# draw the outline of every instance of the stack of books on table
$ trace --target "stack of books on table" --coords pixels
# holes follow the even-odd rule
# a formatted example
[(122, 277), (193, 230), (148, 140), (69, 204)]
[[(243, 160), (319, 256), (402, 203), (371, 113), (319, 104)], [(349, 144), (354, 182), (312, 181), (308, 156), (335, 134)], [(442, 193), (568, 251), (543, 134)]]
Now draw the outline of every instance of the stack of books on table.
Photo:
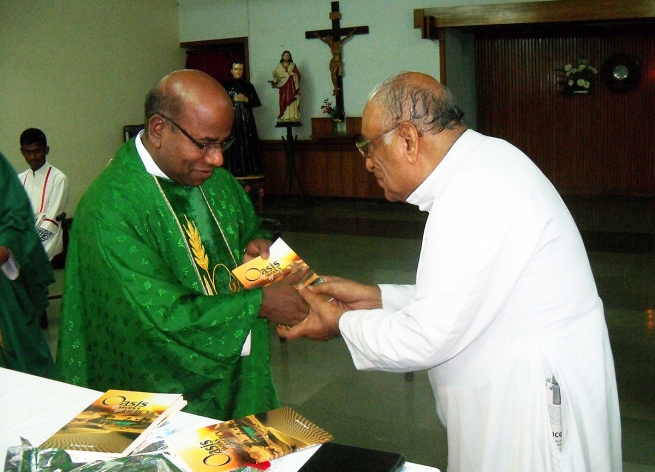
[[(216, 421), (208, 426), (165, 432), (165, 447), (156, 450), (168, 454), (173, 466), (193, 472), (224, 472), (245, 469), (252, 465), (254, 470), (268, 468), (268, 461), (321, 444), (319, 451), (299, 470), (310, 472), (335, 472), (341, 470), (356, 472), (397, 472), (404, 463), (404, 455), (342, 445), (331, 443), (333, 436), (288, 406), (223, 422)], [(109, 390), (78, 414), (52, 436), (40, 445), (39, 449), (57, 448), (66, 450), (74, 463), (87, 463), (95, 461), (105, 461), (131, 455), (135, 459), (149, 447), (153, 436), (158, 438), (163, 423), (187, 404), (182, 395), (114, 390)]]
[(53, 448), (65, 449), (74, 463), (85, 463), (97, 460), (105, 460), (128, 455), (140, 446), (152, 430), (157, 427), (173, 414), (181, 410), (187, 403), (181, 394), (152, 393), (121, 390), (109, 390), (72, 419), (58, 431), (39, 446), (40, 449)]

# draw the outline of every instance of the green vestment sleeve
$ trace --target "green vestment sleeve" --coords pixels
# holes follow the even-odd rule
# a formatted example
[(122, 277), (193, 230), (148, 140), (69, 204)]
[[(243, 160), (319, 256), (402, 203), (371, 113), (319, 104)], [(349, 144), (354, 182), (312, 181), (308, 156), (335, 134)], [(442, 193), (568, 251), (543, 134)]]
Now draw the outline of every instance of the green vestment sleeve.
[(33, 212), (26, 193), (21, 185), (13, 168), (6, 160), (0, 153), (0, 191), (2, 195), (0, 206), (0, 245), (8, 248), (19, 268), (19, 276), (14, 280), (10, 280), (4, 273), (0, 271), (0, 366), (49, 378), (54, 375), (54, 363), (46, 340), (39, 323), (40, 317), (48, 305), (47, 286), (54, 281), (53, 270), (35, 230)]
[[(57, 366), (59, 379), (103, 391), (112, 388), (146, 391), (183, 393), (188, 402), (187, 411), (219, 419), (228, 419), (268, 410), (279, 405), (271, 374), (268, 324), (266, 320), (258, 317), (262, 294), (261, 289), (230, 293), (230, 270), (239, 263), (247, 242), (261, 236), (260, 223), (245, 192), (232, 176), (220, 168), (199, 188), (177, 186), (178, 197), (186, 192), (195, 197), (183, 213), (171, 207), (175, 203), (165, 195), (165, 188), (177, 185), (155, 178), (146, 172), (131, 140), (120, 149), (115, 158), (85, 193), (74, 217), (67, 261)], [(251, 353), (241, 357), (242, 347), (250, 331), (252, 335)], [(206, 279), (211, 279), (215, 293), (208, 293)], [(200, 229), (197, 238), (187, 232), (191, 227)], [(208, 256), (205, 261), (199, 251)]]

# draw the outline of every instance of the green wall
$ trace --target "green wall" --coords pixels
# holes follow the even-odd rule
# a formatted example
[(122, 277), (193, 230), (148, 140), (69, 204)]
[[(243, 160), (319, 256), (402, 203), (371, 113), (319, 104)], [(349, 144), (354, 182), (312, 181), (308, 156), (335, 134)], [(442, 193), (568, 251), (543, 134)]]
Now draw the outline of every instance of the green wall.
[(47, 135), (50, 147), (49, 161), (69, 176), (71, 191), (67, 212), (72, 215), (83, 192), (113, 156), (122, 141), (122, 126), (143, 122), (143, 104), (146, 93), (168, 72), (183, 67), (185, 54), (179, 47), (177, 0), (0, 0), (0, 150), (19, 172), (27, 168), (19, 149), (19, 134), (28, 127), (41, 128)]

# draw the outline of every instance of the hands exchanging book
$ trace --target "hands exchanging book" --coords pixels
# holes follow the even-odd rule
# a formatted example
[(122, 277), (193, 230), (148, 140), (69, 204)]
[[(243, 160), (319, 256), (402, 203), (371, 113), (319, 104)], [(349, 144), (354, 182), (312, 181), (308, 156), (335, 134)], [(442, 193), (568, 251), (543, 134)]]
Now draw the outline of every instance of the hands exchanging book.
[(295, 286), (306, 276), (309, 269), (304, 267), (292, 274), (282, 279), (275, 283), (268, 285), (263, 288), (263, 293), (262, 304), (260, 310), (260, 317), (266, 318), (270, 321), (279, 325), (292, 326), (302, 322), (309, 313), (309, 305), (303, 300)]
[[(340, 336), (339, 321), (345, 311), (357, 309), (373, 309), (382, 307), (380, 288), (376, 285), (366, 285), (346, 279), (337, 277), (322, 277), (323, 283), (312, 285), (298, 290), (310, 307), (309, 315), (298, 325), (282, 329), (278, 327), (277, 334), (284, 339), (296, 339), (302, 337), (318, 341), (325, 341)], [(329, 301), (325, 295), (332, 297)]]
[(377, 285), (367, 285), (339, 277), (319, 277), (281, 238), (274, 243), (266, 240), (254, 240), (249, 243), (244, 254), (244, 264), (232, 271), (246, 288), (263, 287), (263, 298), (259, 316), (277, 324), (278, 335), (285, 339), (294, 339), (304, 337), (314, 340), (328, 340), (340, 335), (339, 320), (344, 313), (349, 310), (382, 308), (381, 291)]

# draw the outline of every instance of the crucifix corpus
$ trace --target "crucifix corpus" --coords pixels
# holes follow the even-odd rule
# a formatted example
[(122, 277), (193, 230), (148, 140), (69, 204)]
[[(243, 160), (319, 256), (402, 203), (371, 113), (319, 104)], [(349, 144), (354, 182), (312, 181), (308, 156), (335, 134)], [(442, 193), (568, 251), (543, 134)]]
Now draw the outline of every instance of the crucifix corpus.
[(336, 109), (341, 111), (344, 115), (344, 105), (342, 81), (343, 69), (343, 65), (341, 57), (341, 51), (343, 43), (348, 40), (351, 36), (361, 34), (368, 34), (369, 31), (368, 26), (362, 26), (343, 28), (340, 26), (341, 14), (339, 11), (339, 1), (331, 1), (331, 11), (329, 17), (332, 21), (332, 28), (323, 30), (306, 31), (305, 34), (306, 39), (311, 39), (318, 38), (329, 46), (332, 54), (332, 58), (329, 65), (333, 87), (333, 94), (336, 98)]

